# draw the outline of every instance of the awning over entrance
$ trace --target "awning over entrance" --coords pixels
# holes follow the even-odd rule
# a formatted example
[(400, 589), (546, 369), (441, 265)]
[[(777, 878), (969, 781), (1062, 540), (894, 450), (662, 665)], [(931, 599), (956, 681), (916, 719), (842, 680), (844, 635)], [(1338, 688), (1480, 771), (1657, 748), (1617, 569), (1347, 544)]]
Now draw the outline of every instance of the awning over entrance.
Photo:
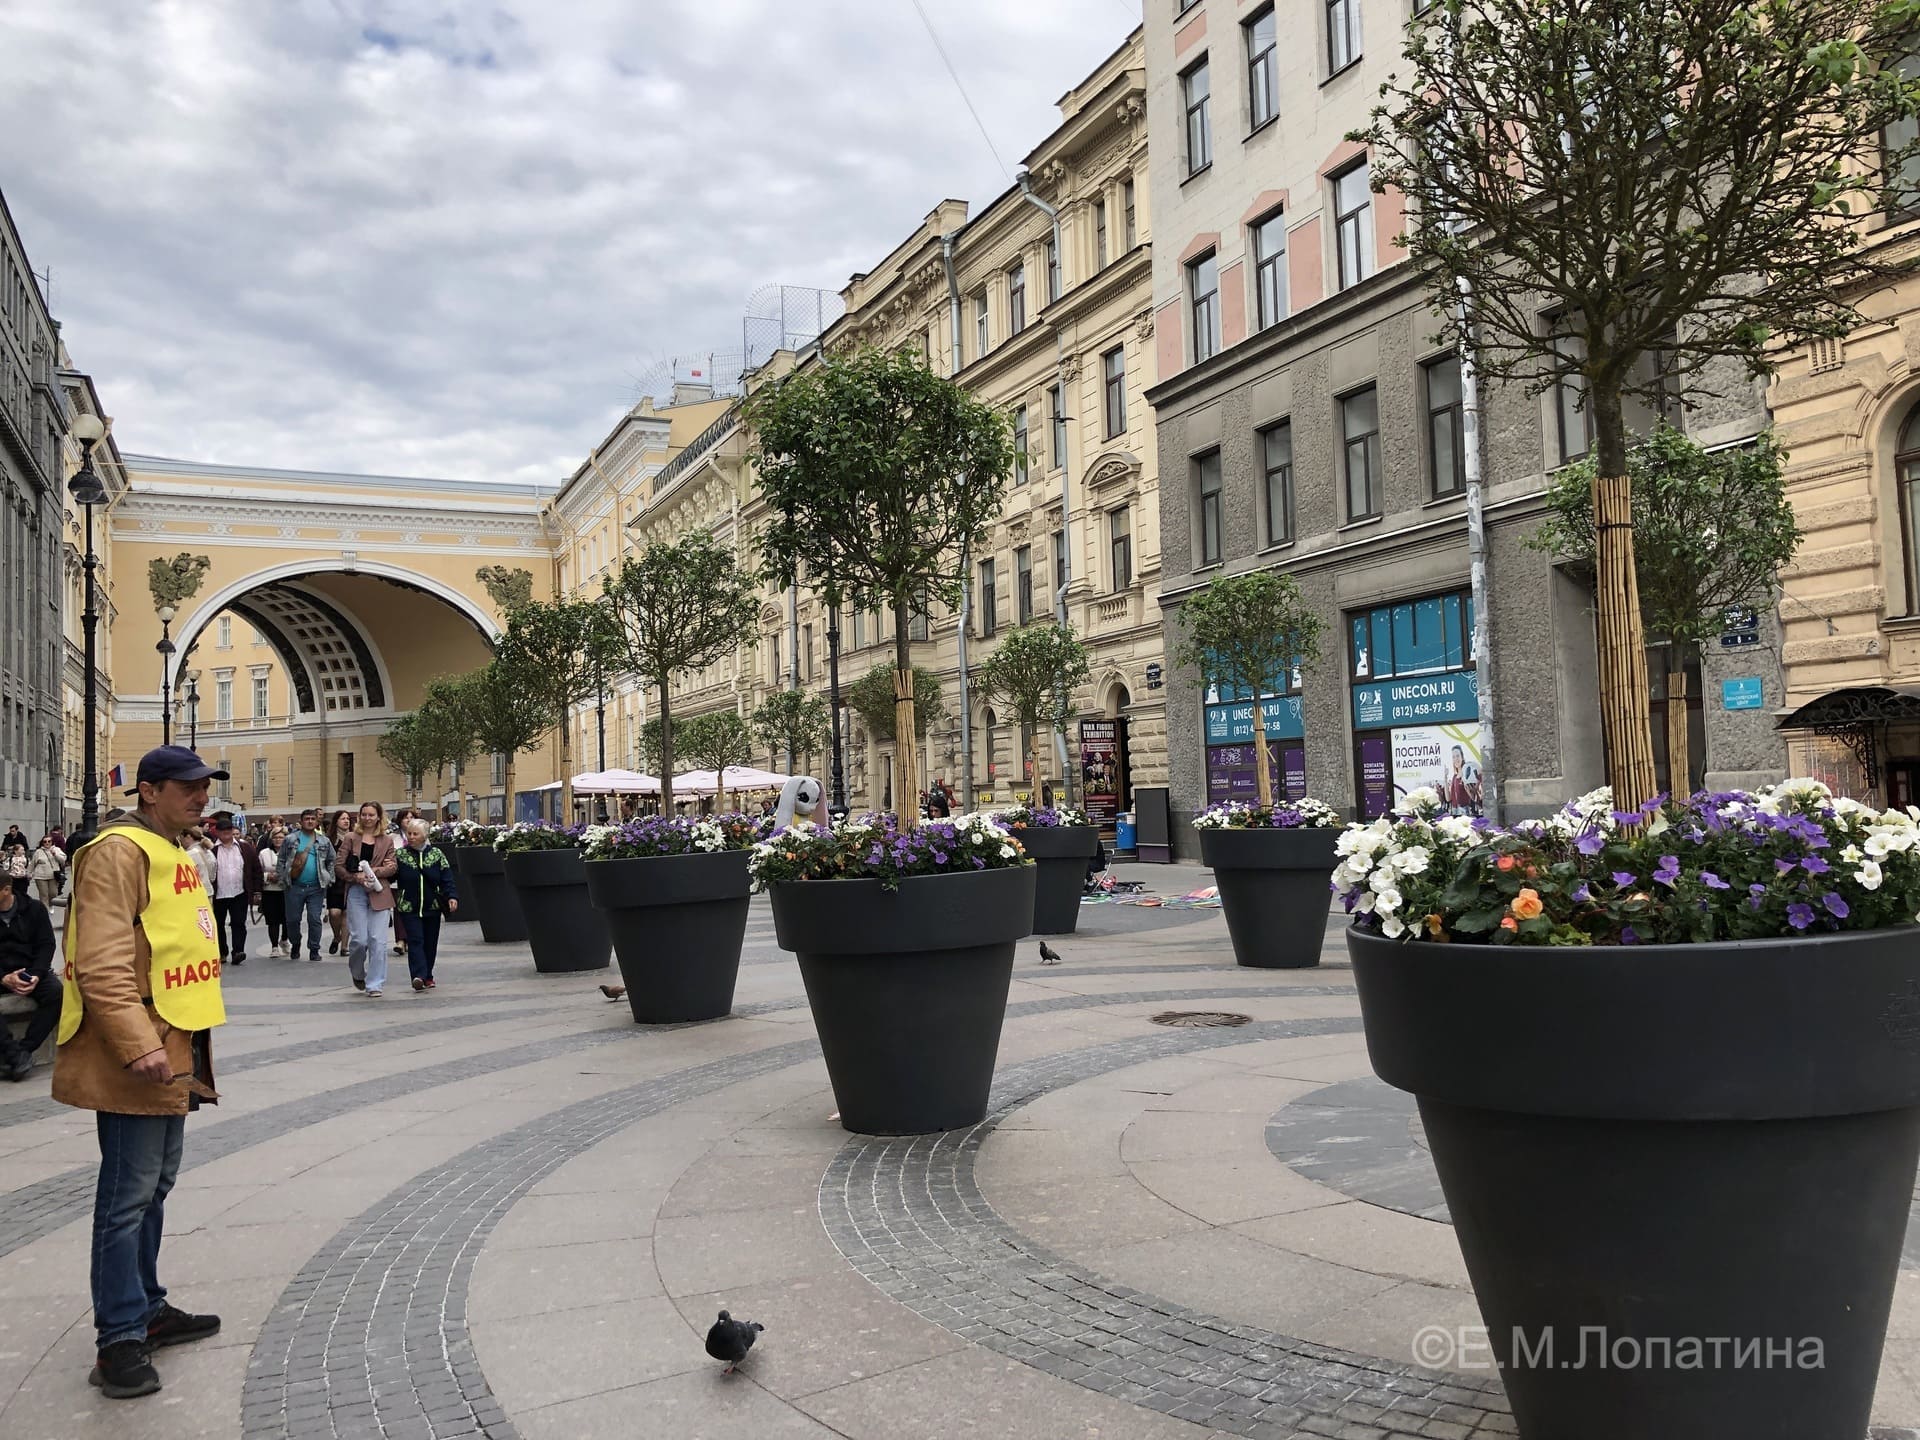
[(1852, 752), (1864, 769), (1869, 786), (1879, 786), (1879, 760), (1889, 725), (1896, 723), (1920, 723), (1920, 691), (1884, 686), (1861, 686), (1832, 691), (1802, 705), (1779, 721), (1777, 729), (1806, 731), (1839, 741)]

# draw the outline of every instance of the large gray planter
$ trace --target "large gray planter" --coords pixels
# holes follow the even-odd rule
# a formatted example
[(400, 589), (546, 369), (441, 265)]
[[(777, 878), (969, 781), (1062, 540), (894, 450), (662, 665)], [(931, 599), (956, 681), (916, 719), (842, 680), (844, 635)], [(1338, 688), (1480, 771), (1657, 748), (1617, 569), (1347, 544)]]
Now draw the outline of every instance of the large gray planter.
[(524, 918), (537, 973), (561, 973), (608, 968), (612, 943), (601, 913), (589, 901), (583, 858), (577, 849), (570, 848), (511, 852), (506, 857), (506, 876), (514, 888)]
[(714, 1019), (730, 1013), (751, 898), (750, 851), (727, 851), (669, 856), (585, 861), (588, 896), (609, 930), (633, 1016), (637, 1023), (666, 1024)]
[(1033, 934), (1066, 934), (1075, 931), (1089, 863), (1098, 846), (1098, 828), (1090, 826), (1024, 827), (1011, 831), (1036, 863), (1036, 876)]
[(1920, 1155), (1920, 930), (1913, 926), (1815, 937), (1696, 945), (1592, 948), (1403, 943), (1347, 932), (1372, 1064), (1383, 1080), (1414, 1095), (1521, 1436), (1561, 1440), (1737, 1436), (1741, 1440), (1857, 1440), (1866, 1433)]
[(455, 846), (456, 861), (460, 868), (461, 910), (466, 911), (470, 904), (486, 943), (509, 943), (526, 941), (527, 929), (518, 898), (505, 873), (505, 857), (490, 846)]
[(450, 923), (471, 922), (477, 918), (476, 910), (470, 902), (473, 887), (472, 880), (461, 854), (462, 850), (470, 848), (448, 844), (440, 847), (453, 866), (460, 904), (452, 914), (443, 914), (443, 920)]
[(1238, 965), (1254, 968), (1305, 968), (1319, 965), (1331, 905), (1330, 882), (1336, 862), (1336, 826), (1291, 829), (1249, 828), (1200, 829), (1202, 861), (1213, 870)]
[(780, 946), (796, 953), (844, 1128), (864, 1134), (923, 1134), (969, 1126), (985, 1117), (1017, 940), (1030, 932), (1035, 868), (1024, 867), (908, 878), (893, 892), (872, 879), (783, 882), (768, 887)]

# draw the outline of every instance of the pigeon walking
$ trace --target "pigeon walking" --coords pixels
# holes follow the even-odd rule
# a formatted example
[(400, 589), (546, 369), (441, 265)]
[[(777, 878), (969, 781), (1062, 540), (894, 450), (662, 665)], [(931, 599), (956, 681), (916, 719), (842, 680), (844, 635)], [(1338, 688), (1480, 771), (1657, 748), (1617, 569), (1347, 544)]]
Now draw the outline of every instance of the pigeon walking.
[(1045, 940), (1041, 940), (1039, 944), (1039, 951), (1042, 965), (1054, 965), (1060, 962), (1061, 956), (1049, 946)]
[(609, 1002), (617, 1001), (624, 997), (626, 987), (602, 984), (598, 987)]
[(746, 1357), (758, 1334), (766, 1328), (757, 1322), (738, 1321), (731, 1318), (728, 1311), (720, 1309), (716, 1322), (710, 1327), (705, 1344), (706, 1352), (710, 1357), (728, 1362), (722, 1374), (732, 1374)]

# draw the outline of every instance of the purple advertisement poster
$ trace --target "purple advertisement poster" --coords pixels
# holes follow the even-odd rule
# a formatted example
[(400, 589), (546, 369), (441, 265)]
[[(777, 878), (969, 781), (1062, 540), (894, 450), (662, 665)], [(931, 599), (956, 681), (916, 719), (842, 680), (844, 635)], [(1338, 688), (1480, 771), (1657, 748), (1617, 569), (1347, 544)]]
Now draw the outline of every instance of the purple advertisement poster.
[(1362, 819), (1373, 819), (1388, 812), (1394, 800), (1390, 754), (1390, 736), (1380, 733), (1360, 737), (1357, 747), (1359, 764), (1360, 814)]
[[(1207, 753), (1208, 802), (1211, 806), (1231, 799), (1251, 805), (1257, 802), (1257, 791), (1254, 748), (1251, 744), (1209, 746)], [(1297, 742), (1269, 741), (1269, 759), (1278, 797), (1297, 800), (1306, 794), (1304, 747)]]

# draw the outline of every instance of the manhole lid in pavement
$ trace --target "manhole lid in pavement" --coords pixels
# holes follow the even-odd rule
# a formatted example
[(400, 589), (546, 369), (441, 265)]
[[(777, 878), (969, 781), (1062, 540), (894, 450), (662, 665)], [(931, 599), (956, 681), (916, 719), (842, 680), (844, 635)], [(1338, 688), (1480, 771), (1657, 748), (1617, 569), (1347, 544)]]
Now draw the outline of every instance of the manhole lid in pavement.
[(1151, 1023), (1172, 1027), (1230, 1027), (1246, 1025), (1251, 1021), (1251, 1016), (1230, 1012), (1208, 1011), (1167, 1011), (1151, 1016)]

